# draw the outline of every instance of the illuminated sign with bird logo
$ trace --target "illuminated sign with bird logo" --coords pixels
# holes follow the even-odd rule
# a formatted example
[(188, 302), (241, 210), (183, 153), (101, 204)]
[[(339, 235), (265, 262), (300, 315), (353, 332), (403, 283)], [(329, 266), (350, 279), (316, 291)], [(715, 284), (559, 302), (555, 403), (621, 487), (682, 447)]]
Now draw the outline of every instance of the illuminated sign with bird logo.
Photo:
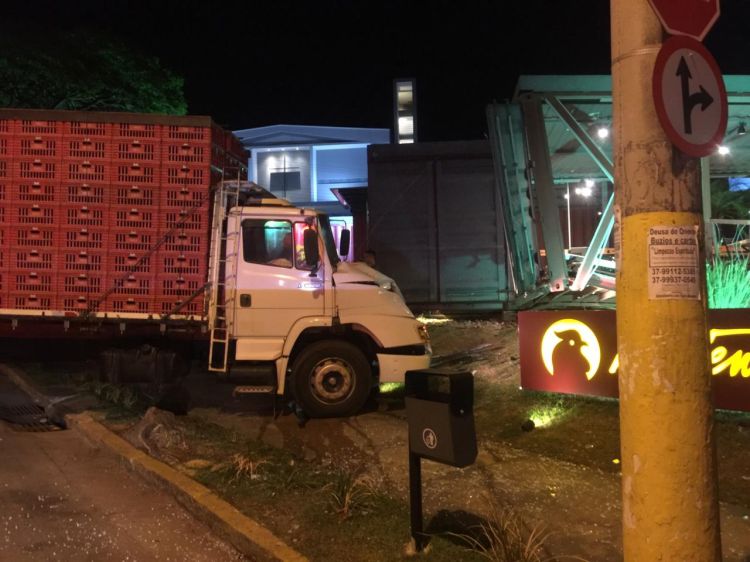
[[(618, 397), (617, 369), (619, 365), (616, 342), (616, 317), (614, 311), (527, 311), (519, 313), (521, 384), (524, 389), (599, 396)], [(712, 376), (714, 403), (720, 408), (750, 411), (750, 310), (709, 310), (709, 328), (710, 362), (706, 367)]]
[(595, 376), (599, 367), (601, 356), (601, 351), (597, 337), (591, 329), (584, 323), (575, 319), (565, 318), (555, 322), (546, 330), (542, 339), (541, 348), (542, 358), (547, 371), (553, 375), (562, 371), (572, 371), (573, 375), (584, 374), (589, 381)]

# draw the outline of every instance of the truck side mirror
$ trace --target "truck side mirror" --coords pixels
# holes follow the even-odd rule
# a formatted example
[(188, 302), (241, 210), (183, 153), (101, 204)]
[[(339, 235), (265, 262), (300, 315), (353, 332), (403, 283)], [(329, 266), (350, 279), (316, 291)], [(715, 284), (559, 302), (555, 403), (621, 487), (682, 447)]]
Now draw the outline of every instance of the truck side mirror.
[(339, 247), (339, 256), (348, 256), (350, 247), (351, 230), (347, 229), (343, 229), (340, 234)]
[(318, 243), (318, 235), (316, 231), (310, 228), (308, 228), (303, 231), (303, 238), (305, 257), (305, 262), (307, 266), (314, 268), (317, 266), (320, 258)]

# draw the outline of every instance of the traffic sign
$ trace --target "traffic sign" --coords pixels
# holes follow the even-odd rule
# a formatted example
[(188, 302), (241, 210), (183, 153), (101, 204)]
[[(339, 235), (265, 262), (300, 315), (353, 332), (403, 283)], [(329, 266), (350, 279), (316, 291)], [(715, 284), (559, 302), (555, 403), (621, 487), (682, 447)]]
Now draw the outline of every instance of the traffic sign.
[(726, 131), (728, 112), (726, 91), (721, 73), (715, 60), (699, 41), (683, 36), (677, 36), (669, 39), (664, 43), (657, 57), (652, 78), (653, 97), (658, 118), (669, 139), (683, 152), (694, 157), (706, 156), (714, 152), (722, 140)]
[(719, 0), (648, 0), (667, 32), (673, 35), (684, 35), (702, 41), (705, 36), (718, 18), (720, 13)]

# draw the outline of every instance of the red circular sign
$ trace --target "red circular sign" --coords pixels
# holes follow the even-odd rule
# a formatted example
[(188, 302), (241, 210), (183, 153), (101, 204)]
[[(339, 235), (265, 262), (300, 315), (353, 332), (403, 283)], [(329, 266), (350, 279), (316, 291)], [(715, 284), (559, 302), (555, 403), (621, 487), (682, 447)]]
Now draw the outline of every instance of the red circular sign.
[(715, 60), (700, 42), (685, 36), (677, 36), (669, 39), (664, 43), (657, 57), (652, 78), (653, 97), (658, 118), (669, 139), (683, 152), (693, 157), (703, 157), (713, 153), (724, 137), (728, 119), (727, 96), (721, 72)]
[(653, 8), (667, 32), (673, 35), (686, 35), (702, 41), (705, 36), (718, 18), (720, 13), (719, 0), (649, 0)]

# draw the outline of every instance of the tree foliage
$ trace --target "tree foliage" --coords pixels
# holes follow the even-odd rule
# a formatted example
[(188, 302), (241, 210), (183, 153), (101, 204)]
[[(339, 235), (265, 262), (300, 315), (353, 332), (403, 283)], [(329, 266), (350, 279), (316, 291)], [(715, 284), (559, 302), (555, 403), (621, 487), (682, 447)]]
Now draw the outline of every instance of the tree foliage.
[(711, 194), (712, 218), (721, 219), (750, 219), (750, 190), (737, 192), (729, 191), (727, 180), (723, 179), (713, 179), (711, 182)]
[(181, 115), (186, 113), (187, 107), (183, 91), (183, 79), (161, 66), (158, 59), (129, 49), (116, 39), (89, 31), (36, 33), (30, 33), (24, 30), (0, 28), (0, 107), (62, 109), (159, 113)]

